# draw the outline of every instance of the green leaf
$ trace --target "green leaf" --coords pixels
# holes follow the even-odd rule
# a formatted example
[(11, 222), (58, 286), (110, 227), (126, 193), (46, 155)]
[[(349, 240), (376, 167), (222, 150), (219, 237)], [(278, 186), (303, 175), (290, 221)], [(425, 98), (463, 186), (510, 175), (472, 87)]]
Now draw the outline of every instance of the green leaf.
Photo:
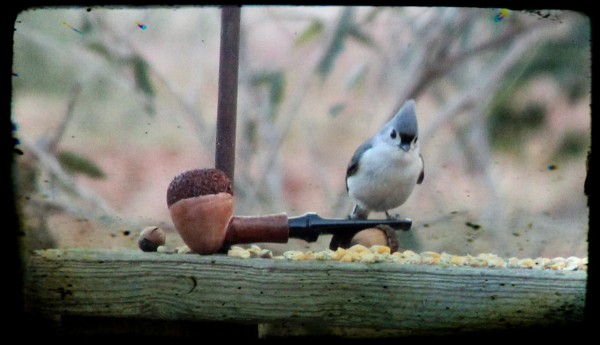
[(328, 112), (330, 117), (334, 118), (344, 111), (345, 107), (346, 107), (345, 103), (341, 102), (338, 102), (330, 107)]
[(92, 41), (87, 44), (87, 49), (98, 54), (102, 56), (109, 61), (113, 62), (115, 60), (113, 55), (107, 47), (102, 43), (98, 41)]
[(374, 7), (368, 12), (363, 21), (363, 23), (370, 23), (374, 22), (374, 21), (378, 15), (384, 11), (384, 8), (378, 7)]
[(301, 33), (296, 40), (295, 43), (296, 46), (300, 46), (305, 44), (315, 39), (323, 33), (324, 26), (321, 20), (314, 19), (308, 27), (308, 28)]
[(376, 46), (373, 40), (366, 34), (360, 30), (357, 26), (350, 27), (348, 33), (350, 37), (354, 38), (357, 42), (362, 43), (362, 44), (372, 48)]
[(149, 96), (153, 96), (154, 92), (150, 78), (149, 73), (149, 68), (147, 62), (142, 58), (138, 56), (132, 58), (131, 64), (134, 70), (134, 74), (137, 87), (145, 94)]
[(136, 56), (130, 60), (134, 70), (134, 74), (136, 85), (148, 99), (144, 106), (145, 111), (150, 114), (154, 114), (155, 112), (153, 100), (154, 94), (154, 90), (151, 82), (148, 63), (142, 57)]
[(362, 85), (363, 85), (366, 79), (367, 74), (369, 67), (365, 62), (361, 64), (357, 65), (350, 69), (347, 74), (345, 80), (345, 87), (348, 89), (357, 88)]
[(97, 166), (94, 162), (87, 158), (77, 153), (70, 151), (60, 151), (57, 156), (58, 161), (64, 170), (74, 174), (83, 174), (95, 179), (101, 179), (105, 177), (105, 174), (101, 168)]
[(264, 71), (258, 73), (253, 76), (251, 80), (251, 84), (255, 86), (264, 86), (268, 88), (269, 92), (269, 99), (271, 112), (270, 115), (271, 119), (274, 119), (282, 102), (285, 89), (285, 77), (283, 71), (276, 71), (272, 72)]
[(283, 98), (285, 83), (285, 78), (283, 73), (280, 71), (273, 74), (271, 79), (270, 88), (270, 101), (273, 112), (272, 117), (281, 104)]
[(344, 41), (346, 38), (353, 25), (353, 9), (350, 7), (345, 7), (335, 29), (332, 39), (326, 51), (317, 68), (318, 73), (323, 77), (329, 74), (336, 59), (343, 50), (344, 46)]

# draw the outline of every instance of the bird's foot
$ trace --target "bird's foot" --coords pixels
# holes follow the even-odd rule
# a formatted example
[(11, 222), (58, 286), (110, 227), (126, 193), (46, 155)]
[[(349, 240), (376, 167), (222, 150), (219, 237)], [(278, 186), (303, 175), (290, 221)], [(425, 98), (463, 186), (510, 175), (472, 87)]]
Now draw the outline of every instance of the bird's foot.
[(400, 214), (398, 214), (398, 213), (393, 216), (391, 215), (386, 211), (385, 212), (386, 218), (389, 220), (400, 220), (401, 218), (400, 219)]
[(344, 248), (344, 249), (348, 248), (352, 245), (351, 242), (356, 232), (350, 232), (342, 234), (338, 233), (333, 235), (330, 242), (329, 248), (332, 250), (337, 250), (337, 248)]

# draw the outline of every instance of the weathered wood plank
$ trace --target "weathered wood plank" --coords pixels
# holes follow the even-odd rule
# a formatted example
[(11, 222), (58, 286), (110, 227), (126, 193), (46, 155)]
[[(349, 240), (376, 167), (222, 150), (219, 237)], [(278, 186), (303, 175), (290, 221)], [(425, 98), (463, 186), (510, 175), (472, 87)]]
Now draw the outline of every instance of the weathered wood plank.
[(458, 332), (577, 324), (583, 321), (587, 274), (583, 271), (554, 271), (415, 265), (403, 265), (391, 263), (347, 263), (324, 261), (292, 261), (268, 259), (241, 259), (218, 255), (209, 256), (78, 249), (35, 251), (30, 257), (25, 278), (26, 311), (46, 316), (67, 315), (145, 318), (152, 319), (222, 321), (260, 324), (297, 323), (346, 327), (388, 329), (405, 334), (438, 334)]

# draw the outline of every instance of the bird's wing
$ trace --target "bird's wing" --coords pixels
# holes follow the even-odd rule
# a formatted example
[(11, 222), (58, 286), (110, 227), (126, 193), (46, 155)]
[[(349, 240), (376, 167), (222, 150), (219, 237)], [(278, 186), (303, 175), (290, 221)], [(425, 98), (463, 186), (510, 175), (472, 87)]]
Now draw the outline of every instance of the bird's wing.
[[(348, 165), (346, 173), (346, 180), (347, 182), (348, 177), (352, 176), (358, 170), (360, 157), (368, 150), (372, 147), (372, 145), (371, 140), (368, 140), (358, 147), (354, 154), (353, 155)], [(348, 191), (348, 187), (346, 182), (346, 185)]]
[(424, 161), (422, 155), (419, 155), (421, 160), (423, 164), (422, 165), (422, 169), (418, 178), (417, 183), (417, 184), (421, 184), (424, 179)]

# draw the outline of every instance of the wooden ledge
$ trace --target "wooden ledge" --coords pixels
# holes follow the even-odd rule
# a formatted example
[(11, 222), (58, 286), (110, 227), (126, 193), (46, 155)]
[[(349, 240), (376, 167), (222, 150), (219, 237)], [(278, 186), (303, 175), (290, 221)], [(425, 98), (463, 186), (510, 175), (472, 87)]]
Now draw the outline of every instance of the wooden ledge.
[(392, 263), (346, 263), (330, 261), (293, 261), (269, 259), (241, 259), (222, 255), (168, 254), (127, 251), (76, 249), (52, 249), (33, 252), (28, 259), (25, 277), (26, 311), (31, 314), (49, 318), (65, 315), (71, 316), (193, 321), (215, 321), (262, 325), (301, 325), (305, 328), (319, 327), (358, 329), (375, 329), (395, 335), (437, 335), (481, 331), (577, 325), (583, 321), (587, 275), (586, 271), (561, 271), (417, 265), (404, 265)]

